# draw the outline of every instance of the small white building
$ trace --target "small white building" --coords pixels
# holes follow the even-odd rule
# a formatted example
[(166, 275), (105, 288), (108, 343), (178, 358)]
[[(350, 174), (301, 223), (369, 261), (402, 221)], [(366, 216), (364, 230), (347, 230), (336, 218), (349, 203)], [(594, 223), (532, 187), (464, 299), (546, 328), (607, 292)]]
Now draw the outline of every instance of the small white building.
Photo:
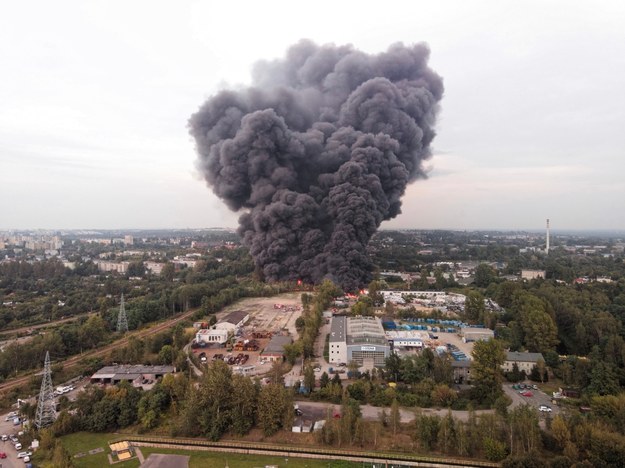
[(212, 343), (223, 344), (227, 342), (230, 333), (228, 329), (220, 328), (213, 328), (209, 329), (201, 329), (197, 331), (196, 336), (196, 342), (201, 343)]

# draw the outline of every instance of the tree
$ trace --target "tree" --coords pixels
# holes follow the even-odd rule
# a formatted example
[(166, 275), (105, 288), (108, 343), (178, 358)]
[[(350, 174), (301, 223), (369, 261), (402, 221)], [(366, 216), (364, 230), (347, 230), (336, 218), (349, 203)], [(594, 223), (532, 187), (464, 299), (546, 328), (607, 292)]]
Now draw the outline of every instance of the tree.
[(257, 414), (257, 407), (259, 388), (251, 379), (240, 375), (233, 375), (232, 414), (232, 429), (235, 434), (244, 435), (248, 433), (252, 428), (256, 420)]
[(200, 383), (199, 390), (199, 405), (195, 410), (198, 424), (201, 432), (212, 440), (218, 440), (229, 427), (231, 423), (233, 406), (232, 397), (233, 391), (231, 370), (226, 363), (221, 360), (215, 360), (209, 366)]
[(400, 426), (401, 420), (399, 405), (397, 399), (393, 399), (391, 407), (389, 420), (389, 424), (393, 432), (393, 436), (396, 436), (398, 430)]
[(158, 356), (158, 360), (160, 364), (165, 365), (172, 365), (174, 358), (174, 348), (170, 345), (164, 345), (159, 352)]
[(477, 287), (485, 288), (489, 286), (491, 282), (493, 282), (495, 278), (495, 274), (491, 266), (485, 263), (480, 263), (476, 269), (475, 273), (474, 282)]
[(312, 393), (315, 387), (315, 376), (313, 367), (308, 363), (304, 368), (304, 386), (308, 393)]
[(553, 420), (551, 424), (551, 430), (552, 434), (556, 440), (560, 449), (563, 450), (566, 446), (566, 444), (570, 441), (571, 435), (566, 423), (562, 416), (556, 415)]
[(320, 388), (324, 388), (329, 384), (330, 380), (328, 375), (325, 371), (321, 374), (319, 384), (320, 384)]
[(274, 383), (270, 383), (261, 389), (258, 401), (258, 422), (265, 436), (272, 435), (282, 428), (287, 426), (293, 418), (293, 408), (292, 397), (286, 388), (282, 385)]
[(471, 364), (472, 375), (476, 399), (488, 404), (492, 404), (502, 393), (501, 387), (503, 380), (501, 366), (505, 360), (505, 354), (501, 342), (495, 339), (487, 341), (479, 341), (475, 343), (472, 354), (473, 360)]
[(402, 364), (402, 360), (396, 353), (391, 353), (385, 360), (385, 367), (387, 373), (394, 382), (397, 382), (400, 373), (400, 369)]
[(468, 320), (474, 323), (479, 322), (481, 318), (483, 318), (485, 310), (484, 300), (484, 296), (478, 291), (471, 291), (466, 295), (465, 306), (465, 315)]

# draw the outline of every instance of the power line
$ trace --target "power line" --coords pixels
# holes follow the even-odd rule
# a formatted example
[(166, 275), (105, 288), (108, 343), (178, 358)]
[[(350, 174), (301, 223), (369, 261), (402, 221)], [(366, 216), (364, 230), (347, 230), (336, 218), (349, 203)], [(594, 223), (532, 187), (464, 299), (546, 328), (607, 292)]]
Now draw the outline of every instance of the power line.
[(120, 309), (118, 314), (117, 329), (118, 332), (124, 333), (128, 331), (128, 325), (124, 302), (124, 296), (122, 292), (121, 299)]
[(39, 430), (50, 425), (56, 420), (56, 405), (52, 385), (50, 359), (49, 353), (47, 350), (44, 363), (43, 376), (37, 407), (35, 424)]

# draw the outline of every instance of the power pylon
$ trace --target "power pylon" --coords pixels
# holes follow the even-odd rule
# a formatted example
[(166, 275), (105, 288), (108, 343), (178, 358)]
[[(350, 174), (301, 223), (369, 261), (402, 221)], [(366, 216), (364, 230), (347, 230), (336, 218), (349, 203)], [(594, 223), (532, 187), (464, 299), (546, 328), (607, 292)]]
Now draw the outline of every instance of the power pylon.
[(117, 329), (118, 332), (124, 333), (128, 331), (128, 325), (124, 302), (124, 296), (122, 292), (121, 298), (121, 302), (120, 309), (118, 314)]
[(44, 363), (43, 377), (37, 406), (35, 423), (38, 429), (46, 427), (54, 422), (56, 418), (55, 400), (52, 386), (50, 360), (49, 353), (47, 350)]

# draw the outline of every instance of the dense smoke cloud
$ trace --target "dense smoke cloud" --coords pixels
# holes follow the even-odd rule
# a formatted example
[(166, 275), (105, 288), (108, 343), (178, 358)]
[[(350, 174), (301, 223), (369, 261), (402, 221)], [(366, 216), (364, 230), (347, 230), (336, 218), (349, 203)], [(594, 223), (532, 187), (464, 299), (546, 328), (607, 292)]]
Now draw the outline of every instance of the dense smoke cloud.
[(366, 246), (381, 222), (400, 214), (401, 198), (409, 182), (425, 175), (421, 162), (430, 156), (430, 144), (435, 135), (433, 127), (443, 89), (442, 79), (428, 67), (429, 50), (426, 45), (393, 45), (384, 54), (368, 55), (349, 46), (317, 45), (309, 41), (301, 41), (289, 49), (285, 59), (255, 65), (253, 87), (240, 91), (223, 91), (208, 100), (190, 120), (190, 131), (197, 143), (198, 165), (211, 189), (233, 210), (241, 212), (239, 232), (266, 279), (318, 282), (327, 277), (351, 291), (370, 281), (372, 265), (366, 254)]

